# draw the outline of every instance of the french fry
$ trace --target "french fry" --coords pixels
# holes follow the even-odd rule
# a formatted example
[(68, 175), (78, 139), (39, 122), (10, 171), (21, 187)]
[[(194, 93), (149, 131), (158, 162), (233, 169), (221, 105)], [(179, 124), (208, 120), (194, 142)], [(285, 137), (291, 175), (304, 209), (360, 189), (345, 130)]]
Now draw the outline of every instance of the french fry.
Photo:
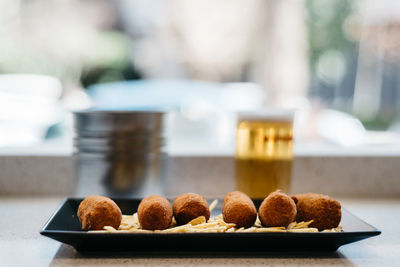
[(318, 232), (318, 229), (316, 228), (295, 228), (297, 229), (286, 230), (289, 232)]
[(190, 224), (194, 226), (195, 225), (203, 224), (206, 223), (206, 218), (204, 216), (200, 216), (190, 221), (188, 224)]
[(217, 206), (218, 202), (218, 201), (216, 198), (209, 206), (210, 213), (211, 213), (213, 209)]
[(117, 232), (117, 231), (114, 227), (110, 226), (104, 226), (103, 229), (109, 232)]
[(341, 226), (338, 227), (330, 229), (323, 230), (322, 232), (342, 232), (343, 230)]
[(260, 227), (262, 228), (258, 228), (257, 227), (256, 232), (286, 232), (286, 231), (285, 227)]

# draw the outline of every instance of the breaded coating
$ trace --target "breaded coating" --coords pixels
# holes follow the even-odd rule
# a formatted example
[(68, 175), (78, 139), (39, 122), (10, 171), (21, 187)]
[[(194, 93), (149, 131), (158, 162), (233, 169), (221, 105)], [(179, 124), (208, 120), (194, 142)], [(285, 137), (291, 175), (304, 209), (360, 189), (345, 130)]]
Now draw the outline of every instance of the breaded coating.
[(319, 231), (338, 227), (341, 220), (341, 204), (336, 200), (326, 195), (313, 193), (307, 193), (305, 194), (300, 194), (292, 196), (293, 199), (296, 203), (297, 208), (297, 212), (296, 221), (305, 221), (314, 220), (310, 227), (318, 228)]
[(257, 211), (255, 206), (253, 202), (247, 195), (243, 193), (238, 191), (234, 191), (226, 194), (223, 201), (222, 208), (223, 218), (225, 222), (230, 223), (235, 223), (237, 228), (243, 227), (247, 228), (253, 226), (256, 220), (257, 216)]
[(85, 198), (80, 204), (78, 210), (78, 217), (82, 225), (82, 230), (102, 230), (104, 226), (111, 226), (117, 229), (120, 225), (122, 218), (122, 213), (120, 209), (113, 200), (109, 198), (101, 196), (93, 195)]
[(157, 195), (153, 195), (145, 198), (141, 201), (138, 207), (137, 213), (139, 222), (143, 229), (150, 230), (161, 230), (165, 229), (169, 227), (172, 221), (173, 214), (172, 207), (167, 199), (161, 196)]
[(178, 225), (186, 224), (190, 221), (200, 216), (204, 216), (207, 221), (210, 217), (210, 213), (209, 206), (205, 198), (199, 194), (191, 193), (187, 193), (178, 196), (174, 199), (173, 204), (173, 214), (176, 221)]
[(261, 222), (264, 226), (271, 227), (287, 227), (290, 223), (294, 221), (297, 212), (295, 203), (292, 198), (287, 195), (280, 190), (278, 190), (269, 194), (263, 201), (259, 208), (259, 217)]

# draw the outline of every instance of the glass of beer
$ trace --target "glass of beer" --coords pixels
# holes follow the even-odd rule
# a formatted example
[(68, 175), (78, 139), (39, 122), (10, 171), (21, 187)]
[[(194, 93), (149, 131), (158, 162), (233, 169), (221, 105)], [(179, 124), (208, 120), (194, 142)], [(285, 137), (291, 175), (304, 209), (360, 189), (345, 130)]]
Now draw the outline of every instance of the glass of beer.
[(235, 157), (236, 179), (236, 189), (247, 194), (252, 198), (264, 198), (271, 192), (280, 189), (288, 193), (290, 190), (290, 185), (293, 156), (293, 127), (294, 111), (285, 109), (272, 109), (249, 112), (240, 112), (238, 115), (238, 120), (236, 136), (236, 153)]

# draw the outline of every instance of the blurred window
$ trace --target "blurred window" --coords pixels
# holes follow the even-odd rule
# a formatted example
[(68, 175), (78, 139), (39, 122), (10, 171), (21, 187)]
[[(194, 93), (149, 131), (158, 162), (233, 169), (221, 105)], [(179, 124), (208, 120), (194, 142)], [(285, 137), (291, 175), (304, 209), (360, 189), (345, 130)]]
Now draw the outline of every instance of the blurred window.
[[(35, 138), (23, 137), (36, 143), (44, 139), (59, 138), (69, 139), (70, 124), (67, 111), (86, 107), (90, 105), (132, 107), (143, 105), (172, 106), (180, 117), (179, 121), (184, 124), (201, 125), (196, 123), (208, 116), (222, 118), (206, 125), (227, 125), (233, 121), (229, 114), (242, 108), (251, 109), (273, 106), (299, 108), (298, 133), (300, 142), (327, 142), (344, 145), (351, 145), (396, 142), (400, 127), (400, 2), (389, 0), (306, 0), (302, 1), (286, 0), (213, 0), (72, 0), (66, 1), (28, 0), (0, 0), (0, 74), (42, 74), (59, 78), (63, 91), (51, 94), (53, 101), (58, 101), (57, 117), (34, 111), (26, 105), (20, 105), (19, 113), (31, 115), (18, 117), (18, 123), (30, 123), (35, 116), (45, 120)], [(0, 88), (0, 94), (10, 96), (17, 103), (23, 103), (30, 95), (29, 84), (24, 83), (24, 89), (13, 95), (11, 86)], [(10, 105), (4, 105), (0, 111), (0, 127), (10, 127), (13, 116), (7, 117), (13, 110)], [(343, 127), (349, 130), (349, 137), (333, 133)], [(232, 125), (219, 130), (220, 135), (232, 130)], [(394, 135), (381, 134), (375, 131), (390, 130)], [(209, 138), (210, 132), (205, 131), (203, 136)], [(5, 77), (0, 75), (0, 84)]]

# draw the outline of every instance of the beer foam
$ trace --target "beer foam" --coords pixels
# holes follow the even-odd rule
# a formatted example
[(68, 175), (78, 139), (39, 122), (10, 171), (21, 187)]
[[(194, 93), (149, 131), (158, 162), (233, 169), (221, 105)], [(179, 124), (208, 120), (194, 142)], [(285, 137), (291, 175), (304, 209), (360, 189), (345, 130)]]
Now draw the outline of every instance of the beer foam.
[(287, 109), (272, 108), (268, 109), (262, 109), (251, 111), (245, 111), (239, 112), (237, 113), (237, 117), (238, 121), (276, 121), (289, 122), (293, 122), (295, 111), (294, 109)]

